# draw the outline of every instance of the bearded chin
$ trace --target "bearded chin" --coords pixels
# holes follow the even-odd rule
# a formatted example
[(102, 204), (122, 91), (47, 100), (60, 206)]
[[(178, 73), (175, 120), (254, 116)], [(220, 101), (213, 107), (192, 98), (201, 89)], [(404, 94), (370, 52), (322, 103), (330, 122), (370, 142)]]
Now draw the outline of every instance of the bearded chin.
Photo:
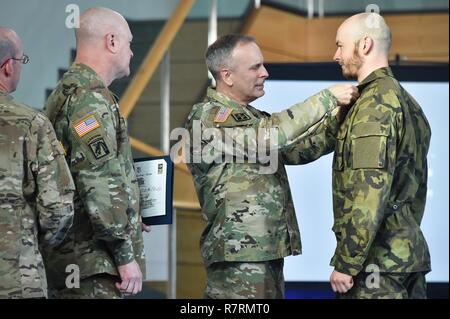
[(351, 68), (352, 69), (344, 70), (343, 69), (343, 74), (344, 78), (345, 78), (349, 80), (353, 80), (357, 79), (357, 76), (356, 71), (352, 65)]
[(344, 64), (343, 72), (343, 76), (347, 79), (352, 80), (354, 80), (358, 78), (358, 72), (362, 66), (364, 61), (364, 59), (363, 58), (359, 56), (357, 52), (355, 52), (352, 58), (348, 63)]

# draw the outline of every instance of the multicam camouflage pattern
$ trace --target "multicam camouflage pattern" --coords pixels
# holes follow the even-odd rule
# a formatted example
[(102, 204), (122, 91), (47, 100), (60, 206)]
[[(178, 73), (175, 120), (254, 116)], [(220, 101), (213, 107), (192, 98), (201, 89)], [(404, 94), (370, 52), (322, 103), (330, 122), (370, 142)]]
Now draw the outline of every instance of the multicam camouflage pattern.
[(381, 272), (400, 273), (430, 271), (430, 257), (427, 244), (420, 228), (425, 206), (427, 186), (427, 155), (431, 134), (430, 127), (424, 114), (417, 102), (401, 87), (389, 68), (382, 68), (373, 72), (359, 85), (360, 97), (351, 109), (339, 130), (333, 164), (333, 178), (334, 230), (337, 241), (337, 247), (331, 263), (337, 271), (355, 276), (369, 264), (377, 265)]
[[(226, 135), (225, 128), (278, 129), (278, 133), (279, 164), (276, 172), (272, 174), (260, 174), (260, 168), (264, 164), (247, 162), (239, 163), (235, 161), (218, 163), (195, 162), (188, 164), (193, 176), (197, 193), (207, 225), (201, 237), (201, 251), (204, 261), (207, 266), (215, 262), (228, 261), (236, 261), (254, 262), (278, 259), (292, 254), (296, 255), (301, 253), (300, 236), (284, 164), (300, 164), (313, 160), (307, 156), (317, 158), (319, 153), (325, 154), (333, 149), (320, 149), (328, 144), (318, 143), (313, 148), (314, 134), (323, 134), (326, 130), (319, 127), (319, 123), (337, 131), (337, 125), (332, 125), (335, 121), (329, 120), (331, 111), (335, 109), (337, 101), (327, 89), (301, 103), (297, 104), (282, 112), (269, 115), (250, 106), (243, 106), (212, 89), (208, 89), (206, 102), (194, 105), (185, 125), (192, 135), (195, 122), (200, 120), (203, 131), (208, 128), (218, 128)], [(214, 121), (223, 107), (231, 108), (232, 112), (224, 121), (219, 123)], [(233, 150), (224, 147), (220, 157), (227, 155), (233, 156)], [(209, 142), (203, 135), (201, 142), (203, 146)], [(234, 136), (235, 143), (239, 143), (239, 136)], [(192, 147), (190, 157), (194, 158)], [(291, 157), (285, 155), (292, 151)], [(317, 125), (308, 131), (313, 124)]]
[(63, 244), (56, 249), (47, 252), (49, 266), (47, 270), (50, 285), (60, 288), (64, 287), (66, 273), (65, 269), (68, 264), (79, 265), (81, 278), (103, 273), (118, 275), (117, 266), (126, 264), (136, 259), (145, 277), (145, 268), (141, 220), (139, 209), (139, 193), (127, 131), (126, 122), (120, 114), (117, 101), (94, 70), (85, 65), (75, 63), (69, 68), (49, 98), (44, 108), (66, 152), (66, 158), (75, 182), (76, 189), (75, 198), (75, 214), (74, 225)]
[(223, 262), (215, 263), (207, 267), (207, 274), (208, 280), (204, 297), (210, 299), (284, 299), (284, 290), (283, 259), (278, 259), (269, 261), (252, 263), (232, 262)]
[(427, 285), (426, 286), (425, 274), (422, 272), (406, 273), (379, 273), (379, 283), (376, 288), (366, 284), (366, 281), (373, 281), (372, 277), (367, 276), (373, 276), (373, 273), (360, 272), (354, 279), (354, 286), (346, 294), (338, 294), (337, 297), (341, 299), (426, 299)]
[(65, 160), (63, 151), (47, 118), (36, 111), (14, 100), (11, 96), (0, 92), (0, 257), (0, 298), (38, 298), (47, 297), (47, 284), (43, 261), (38, 245), (57, 245), (64, 239), (73, 221), (73, 204), (74, 184)]

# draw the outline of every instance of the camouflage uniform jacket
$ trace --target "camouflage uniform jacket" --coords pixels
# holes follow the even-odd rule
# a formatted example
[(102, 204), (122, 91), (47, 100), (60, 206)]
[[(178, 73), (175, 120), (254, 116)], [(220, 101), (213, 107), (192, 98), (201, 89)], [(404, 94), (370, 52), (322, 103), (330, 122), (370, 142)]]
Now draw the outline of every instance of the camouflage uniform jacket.
[(420, 225), (424, 212), (427, 187), (427, 155), (431, 134), (430, 127), (424, 114), (417, 102), (401, 87), (389, 68), (382, 68), (373, 72), (359, 84), (360, 97), (349, 112), (338, 133), (333, 163), (333, 194), (334, 224), (333, 228), (337, 241), (337, 247), (331, 263), (337, 271), (354, 276), (370, 264), (378, 265), (380, 272), (413, 272), (430, 270), (430, 258), (427, 244), (420, 229)]
[(49, 265), (48, 269), (49, 285), (54, 283), (57, 288), (64, 284), (65, 269), (68, 264), (79, 265), (81, 278), (101, 273), (118, 274), (116, 267), (137, 260), (145, 277), (145, 269), (141, 220), (139, 209), (139, 191), (133, 163), (125, 119), (119, 114), (119, 107), (114, 97), (94, 70), (85, 65), (74, 63), (65, 74), (47, 101), (45, 108), (46, 113), (53, 124), (57, 135), (65, 148), (66, 156), (76, 187), (75, 200), (75, 214), (74, 225), (64, 243), (56, 250), (49, 252)]
[(47, 281), (42, 257), (38, 245), (57, 245), (64, 239), (73, 220), (73, 206), (74, 184), (65, 160), (63, 150), (56, 137), (50, 122), (44, 115), (16, 101), (10, 96), (0, 92), (0, 281), (0, 298), (36, 298), (47, 297)]
[[(206, 265), (221, 261), (267, 261), (301, 253), (300, 235), (284, 164), (298, 164), (305, 163), (333, 150), (334, 145), (316, 144), (314, 135), (324, 134), (333, 128), (337, 132), (335, 117), (330, 115), (335, 108), (337, 101), (330, 91), (324, 90), (306, 101), (295, 105), (289, 109), (272, 115), (258, 110), (248, 105), (243, 106), (209, 87), (206, 101), (194, 105), (185, 125), (194, 138), (193, 145), (197, 142), (205, 149), (210, 141), (208, 130), (214, 130), (219, 134), (234, 141), (235, 147), (225, 144), (221, 138), (216, 140), (222, 150), (216, 153), (216, 159), (222, 159), (228, 155), (234, 158), (218, 162), (206, 161), (204, 156), (200, 162), (194, 158), (202, 151), (195, 147), (190, 147), (191, 159), (188, 164), (193, 176), (197, 194), (202, 208), (202, 213), (207, 225), (201, 237), (201, 252)], [(260, 159), (251, 162), (252, 155), (240, 143), (258, 145), (268, 145), (264, 150), (277, 151), (275, 159), (277, 167), (272, 173), (262, 173), (262, 168), (267, 167)], [(271, 145), (267, 140), (249, 138), (244, 143), (244, 133), (243, 129), (257, 130), (262, 129), (266, 134), (262, 134), (263, 139), (270, 139), (267, 130), (273, 129), (277, 134), (276, 143)], [(195, 136), (199, 129), (203, 136)], [(243, 153), (240, 159), (236, 156), (239, 152)]]

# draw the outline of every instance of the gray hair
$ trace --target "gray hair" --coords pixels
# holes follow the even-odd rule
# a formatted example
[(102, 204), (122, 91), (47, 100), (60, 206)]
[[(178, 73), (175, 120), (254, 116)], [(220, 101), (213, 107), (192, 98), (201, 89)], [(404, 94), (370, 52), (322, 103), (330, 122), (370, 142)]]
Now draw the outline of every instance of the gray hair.
[(240, 43), (248, 43), (255, 42), (255, 39), (253, 37), (244, 35), (236, 34), (229, 34), (219, 38), (212, 44), (208, 47), (206, 53), (205, 52), (206, 65), (216, 81), (220, 80), (219, 75), (220, 68), (225, 67), (231, 67), (231, 56), (234, 48)]

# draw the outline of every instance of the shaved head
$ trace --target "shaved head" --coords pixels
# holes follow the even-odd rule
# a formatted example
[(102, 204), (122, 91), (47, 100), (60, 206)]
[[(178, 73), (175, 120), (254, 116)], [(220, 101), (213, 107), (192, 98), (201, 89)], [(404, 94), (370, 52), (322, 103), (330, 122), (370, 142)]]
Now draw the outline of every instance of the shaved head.
[(0, 27), (0, 63), (3, 63), (6, 59), (14, 57), (20, 53), (21, 47), (21, 43), (20, 39), (16, 33), (16, 32), (11, 29), (4, 27)]
[(376, 13), (361, 13), (352, 16), (343, 22), (339, 29), (342, 32), (348, 36), (356, 43), (367, 36), (373, 39), (376, 45), (375, 48), (381, 52), (387, 54), (391, 45), (391, 34), (389, 26), (386, 23), (383, 17)]
[(0, 89), (1, 91), (10, 93), (16, 90), (21, 75), (22, 63), (16, 60), (23, 56), (23, 49), (21, 40), (15, 31), (9, 28), (4, 27), (0, 27), (0, 63), (1, 67), (0, 72)]
[(88, 9), (82, 13), (80, 20), (80, 27), (75, 31), (77, 46), (77, 54), (74, 62), (84, 64), (95, 70), (103, 80), (107, 86), (116, 79), (130, 75), (130, 60), (133, 56), (131, 48), (131, 44), (133, 36), (126, 20), (122, 15), (115, 11), (108, 8), (97, 7)]
[(341, 65), (342, 71), (345, 78), (352, 79), (356, 79), (360, 82), (376, 69), (388, 66), (389, 51), (391, 44), (391, 33), (389, 28), (384, 19), (378, 13), (361, 13), (352, 16), (344, 21), (337, 30), (336, 39), (336, 43), (337, 49), (333, 59)]
[(108, 8), (98, 7), (94, 8), (90, 8), (83, 12), (80, 19), (80, 27), (75, 32), (76, 36), (77, 46), (88, 44), (93, 44), (98, 41), (98, 39), (110, 33), (115, 34), (126, 34), (128, 28), (128, 24), (122, 15), (115, 11)]

